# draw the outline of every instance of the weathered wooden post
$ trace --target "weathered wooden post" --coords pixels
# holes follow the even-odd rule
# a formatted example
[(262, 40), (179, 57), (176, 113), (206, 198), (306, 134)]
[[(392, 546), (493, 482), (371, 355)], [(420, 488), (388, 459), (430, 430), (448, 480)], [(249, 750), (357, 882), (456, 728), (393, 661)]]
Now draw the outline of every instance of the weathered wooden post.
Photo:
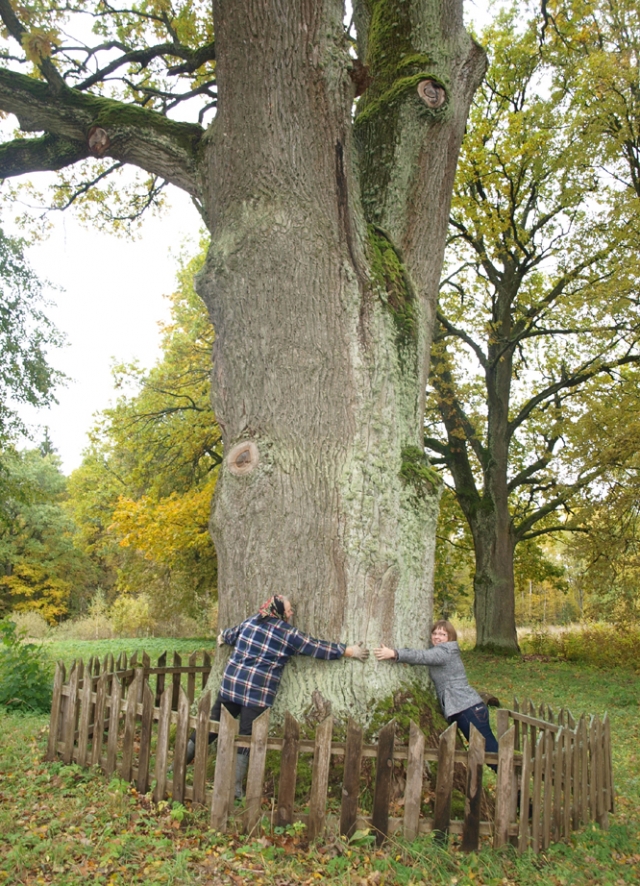
[(144, 678), (142, 692), (142, 708), (140, 742), (140, 748), (136, 786), (139, 793), (144, 794), (147, 792), (149, 785), (149, 771), (151, 748), (151, 739), (153, 726), (154, 704), (154, 697), (149, 685), (148, 680)]
[(174, 748), (172, 794), (174, 801), (183, 803), (185, 796), (186, 750), (188, 736), (190, 704), (187, 695), (180, 685), (178, 693), (176, 733)]
[(57, 754), (57, 746), (62, 723), (62, 688), (65, 682), (66, 670), (63, 662), (58, 661), (56, 665), (53, 687), (51, 715), (46, 755), (45, 759), (50, 762), (55, 761)]
[(522, 747), (522, 764), (520, 796), (518, 849), (520, 855), (529, 848), (530, 816), (530, 789), (531, 773), (533, 767), (531, 753), (529, 748), (530, 740), (528, 732), (525, 728)]
[(326, 806), (331, 749), (331, 743), (333, 723), (333, 717), (329, 714), (318, 726), (316, 732), (312, 776), (312, 781), (309, 804), (308, 833), (309, 839), (315, 839), (324, 833), (326, 816)]
[(122, 684), (115, 673), (112, 679), (109, 701), (110, 710), (109, 715), (109, 721), (107, 745), (107, 758), (105, 772), (108, 775), (112, 775), (116, 768), (117, 759), (118, 731), (120, 716), (120, 711), (122, 696)]
[(425, 738), (422, 731), (412, 720), (410, 724), (404, 811), (404, 839), (411, 841), (417, 837), (419, 830), (419, 821), (422, 796)]
[(120, 777), (124, 780), (131, 781), (133, 762), (133, 750), (137, 715), (138, 699), (139, 695), (142, 690), (143, 676), (143, 671), (141, 667), (136, 669), (135, 676), (129, 687), (126, 706), (124, 732), (123, 737), (122, 756), (120, 768)]
[[(496, 790), (496, 800), (493, 847), (498, 848), (508, 842), (510, 819), (512, 804), (514, 745), (515, 732), (513, 726), (499, 736), (498, 764), (498, 772)], [(499, 715), (503, 712), (499, 711)]]
[(376, 779), (374, 792), (372, 818), (372, 826), (376, 834), (376, 844), (381, 845), (388, 833), (389, 809), (393, 772), (393, 759), (395, 740), (395, 720), (393, 720), (381, 729), (378, 738), (378, 744), (376, 770)]
[(350, 838), (356, 830), (357, 822), (358, 796), (359, 798), (363, 737), (363, 730), (351, 717), (348, 722), (345, 750), (340, 822), (339, 833), (346, 838)]
[(457, 725), (454, 721), (440, 737), (438, 752), (438, 763), (434, 809), (434, 830), (439, 839), (444, 842), (448, 836), (451, 813), (451, 806), (455, 757), (455, 745), (457, 730)]
[(163, 691), (160, 701), (156, 750), (156, 767), (155, 772), (156, 784), (154, 795), (155, 803), (163, 800), (166, 792), (168, 747), (169, 743), (169, 734), (171, 719), (171, 708), (172, 690), (170, 686)]
[(193, 781), (193, 804), (205, 805), (206, 795), (206, 781), (207, 763), (209, 743), (211, 700), (211, 691), (209, 690), (202, 695), (198, 704)]
[(268, 708), (254, 721), (252, 728), (250, 755), (246, 787), (246, 808), (244, 818), (244, 832), (251, 834), (255, 829), (260, 819), (260, 809), (264, 779), (270, 712)]
[(223, 704), (221, 708), (220, 727), (217, 742), (217, 751), (210, 821), (212, 828), (221, 832), (226, 830), (228, 815), (233, 802), (233, 794), (236, 763), (236, 749), (234, 740), (239, 728), (239, 724)]
[(287, 711), (285, 715), (285, 722), (278, 795), (278, 808), (277, 817), (279, 826), (285, 826), (293, 822), (293, 812), (297, 774), (297, 767), (299, 751), (299, 724), (291, 714)]
[(470, 728), (470, 734), (467, 767), (467, 777), (462, 842), (462, 851), (467, 852), (477, 851), (479, 843), (480, 823), (484, 758), (485, 754), (485, 738), (472, 724)]

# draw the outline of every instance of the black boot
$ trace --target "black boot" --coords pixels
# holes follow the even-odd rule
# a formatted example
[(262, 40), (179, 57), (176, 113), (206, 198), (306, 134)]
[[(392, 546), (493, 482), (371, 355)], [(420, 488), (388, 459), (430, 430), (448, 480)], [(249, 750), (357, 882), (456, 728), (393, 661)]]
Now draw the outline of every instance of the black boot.
[(195, 756), (195, 752), (196, 748), (194, 739), (190, 738), (187, 743), (186, 754), (186, 765), (190, 764), (193, 760)]

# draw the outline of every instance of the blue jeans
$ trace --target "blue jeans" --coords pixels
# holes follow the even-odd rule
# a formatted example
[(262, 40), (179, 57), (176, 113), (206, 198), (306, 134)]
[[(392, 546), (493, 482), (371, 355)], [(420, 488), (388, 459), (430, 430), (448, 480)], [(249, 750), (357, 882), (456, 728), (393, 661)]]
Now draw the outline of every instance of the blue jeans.
[[(227, 709), (232, 716), (236, 718), (240, 715), (239, 735), (250, 736), (252, 732), (253, 721), (267, 709), (265, 707), (243, 706), (238, 703), (228, 700), (223, 700), (219, 693), (211, 710), (210, 719), (219, 722), (222, 705)], [(217, 733), (209, 732), (208, 743), (211, 744), (217, 737)], [(243, 755), (249, 755), (249, 748), (242, 748), (237, 752)], [(194, 729), (190, 737), (195, 743), (196, 733)]]
[[(491, 729), (489, 717), (489, 712), (485, 703), (481, 702), (473, 706), (457, 713), (448, 718), (448, 723), (456, 722), (458, 727), (468, 742), (470, 734), (470, 725), (472, 724), (485, 737), (485, 751), (488, 753), (498, 753), (498, 742)], [(497, 772), (497, 766), (491, 763), (490, 768)]]

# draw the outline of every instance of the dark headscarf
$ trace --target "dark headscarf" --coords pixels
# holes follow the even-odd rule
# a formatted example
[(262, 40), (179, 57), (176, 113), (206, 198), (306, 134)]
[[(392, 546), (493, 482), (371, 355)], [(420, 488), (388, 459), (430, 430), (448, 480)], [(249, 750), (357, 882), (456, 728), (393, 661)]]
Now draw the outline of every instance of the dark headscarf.
[(271, 597), (260, 606), (258, 613), (258, 617), (262, 619), (269, 617), (275, 617), (284, 619), (284, 598), (278, 594)]

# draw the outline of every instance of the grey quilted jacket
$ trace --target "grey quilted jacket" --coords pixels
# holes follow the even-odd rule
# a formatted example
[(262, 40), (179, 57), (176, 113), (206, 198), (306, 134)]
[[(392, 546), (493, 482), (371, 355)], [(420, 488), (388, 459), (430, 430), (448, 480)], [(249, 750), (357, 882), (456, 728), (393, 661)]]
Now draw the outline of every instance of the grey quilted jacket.
[(432, 681), (445, 718), (449, 718), (463, 710), (482, 702), (481, 696), (469, 685), (457, 641), (450, 641), (424, 650), (398, 649), (398, 662), (427, 666)]

